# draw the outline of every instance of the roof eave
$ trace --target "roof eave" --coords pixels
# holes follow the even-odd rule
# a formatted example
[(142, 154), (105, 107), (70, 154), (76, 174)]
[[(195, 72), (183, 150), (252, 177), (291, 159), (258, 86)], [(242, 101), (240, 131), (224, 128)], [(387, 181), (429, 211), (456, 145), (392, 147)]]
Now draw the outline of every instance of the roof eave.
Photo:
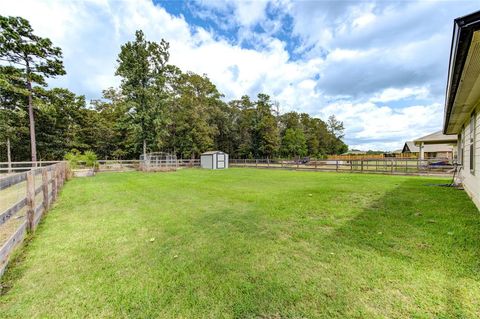
[(457, 132), (450, 132), (448, 129), (453, 106), (465, 63), (468, 54), (468, 50), (472, 39), (473, 32), (480, 29), (480, 10), (471, 14), (455, 19), (454, 24), (448, 72), (445, 104), (444, 119), (443, 134), (454, 134)]

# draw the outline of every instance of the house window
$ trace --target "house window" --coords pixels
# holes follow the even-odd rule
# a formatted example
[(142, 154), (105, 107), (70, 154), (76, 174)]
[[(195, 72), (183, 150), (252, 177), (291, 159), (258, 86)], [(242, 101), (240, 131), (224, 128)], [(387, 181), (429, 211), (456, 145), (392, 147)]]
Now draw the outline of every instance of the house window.
[(476, 122), (475, 117), (476, 119), (476, 114), (472, 113), (470, 121), (470, 131), (469, 148), (470, 152), (469, 157), (470, 170), (471, 174), (475, 174), (475, 148)]

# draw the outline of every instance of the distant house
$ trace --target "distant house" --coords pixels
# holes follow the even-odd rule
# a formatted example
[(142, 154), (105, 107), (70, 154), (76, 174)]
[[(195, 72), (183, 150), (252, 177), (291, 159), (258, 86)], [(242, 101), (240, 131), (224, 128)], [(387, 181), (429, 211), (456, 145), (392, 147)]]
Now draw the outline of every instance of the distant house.
[(446, 98), (443, 133), (456, 135), (458, 139), (458, 162), (463, 165), (459, 173), (460, 180), (466, 190), (478, 207), (480, 207), (480, 131), (479, 127), (480, 119), (480, 10), (469, 15), (455, 19), (450, 57)]
[(402, 152), (404, 154), (412, 154), (416, 156), (420, 159), (437, 158), (442, 158), (452, 160), (454, 157), (455, 146), (457, 142), (457, 136), (445, 135), (440, 131), (424, 136), (413, 141), (409, 141), (405, 142)]

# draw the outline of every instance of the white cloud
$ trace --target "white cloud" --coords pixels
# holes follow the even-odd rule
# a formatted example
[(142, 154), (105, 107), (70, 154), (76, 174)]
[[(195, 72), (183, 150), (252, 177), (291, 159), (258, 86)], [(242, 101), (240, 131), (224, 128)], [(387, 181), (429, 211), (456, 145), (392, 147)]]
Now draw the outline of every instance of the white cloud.
[(443, 108), (441, 104), (435, 103), (428, 105), (418, 105), (397, 109), (387, 106), (378, 106), (372, 102), (356, 103), (341, 101), (327, 105), (319, 114), (320, 117), (324, 118), (331, 114), (335, 114), (338, 119), (344, 122), (346, 129), (346, 137), (351, 140), (351, 146), (365, 150), (378, 148), (386, 150), (400, 149), (404, 142), (433, 132), (439, 129), (439, 123), (441, 123)]
[[(401, 142), (440, 129), (441, 122), (443, 91), (453, 18), (469, 12), (471, 4), (465, 8), (451, 4), (409, 2), (406, 6), (390, 2), (296, 2), (287, 0), (263, 1), (200, 1), (195, 5), (199, 16), (217, 20), (219, 29), (237, 27), (236, 42), (220, 37), (214, 27), (207, 29), (187, 23), (183, 15), (175, 16), (148, 0), (112, 0), (60, 1), (12, 0), (2, 2), (2, 15), (20, 15), (30, 20), (37, 34), (47, 37), (63, 49), (67, 75), (52, 81), (52, 85), (65, 86), (78, 94), (84, 94), (89, 98), (98, 98), (106, 87), (118, 85), (119, 79), (114, 76), (117, 55), (122, 44), (133, 39), (135, 30), (144, 29), (147, 39), (157, 41), (164, 37), (171, 45), (171, 62), (184, 69), (207, 75), (229, 99), (265, 92), (280, 103), (283, 111), (296, 110), (326, 117), (332, 113), (345, 122), (348, 143), (363, 148), (398, 148)], [(304, 54), (294, 61), (286, 48), (288, 39), (275, 36), (280, 30), (300, 37), (300, 42), (291, 51)], [(392, 102), (414, 100), (418, 106), (393, 107)], [(284, 16), (292, 18), (290, 30), (283, 30)], [(279, 14), (278, 19), (272, 18), (266, 10), (273, 10)], [(253, 29), (259, 24), (266, 32), (260, 34)], [(244, 40), (252, 44), (247, 48), (241, 46)], [(426, 12), (431, 20), (425, 19)]]
[(424, 99), (428, 97), (429, 91), (426, 87), (408, 87), (400, 89), (394, 88), (388, 88), (378, 93), (374, 94), (372, 98), (370, 98), (370, 102), (380, 102), (384, 103), (386, 102), (397, 101), (409, 98)]

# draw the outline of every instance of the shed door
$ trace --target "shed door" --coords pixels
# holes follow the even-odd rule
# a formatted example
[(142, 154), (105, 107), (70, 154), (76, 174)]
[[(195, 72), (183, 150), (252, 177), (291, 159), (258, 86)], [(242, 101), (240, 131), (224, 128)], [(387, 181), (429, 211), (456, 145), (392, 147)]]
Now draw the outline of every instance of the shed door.
[(217, 168), (221, 169), (225, 168), (225, 155), (223, 154), (217, 154)]

